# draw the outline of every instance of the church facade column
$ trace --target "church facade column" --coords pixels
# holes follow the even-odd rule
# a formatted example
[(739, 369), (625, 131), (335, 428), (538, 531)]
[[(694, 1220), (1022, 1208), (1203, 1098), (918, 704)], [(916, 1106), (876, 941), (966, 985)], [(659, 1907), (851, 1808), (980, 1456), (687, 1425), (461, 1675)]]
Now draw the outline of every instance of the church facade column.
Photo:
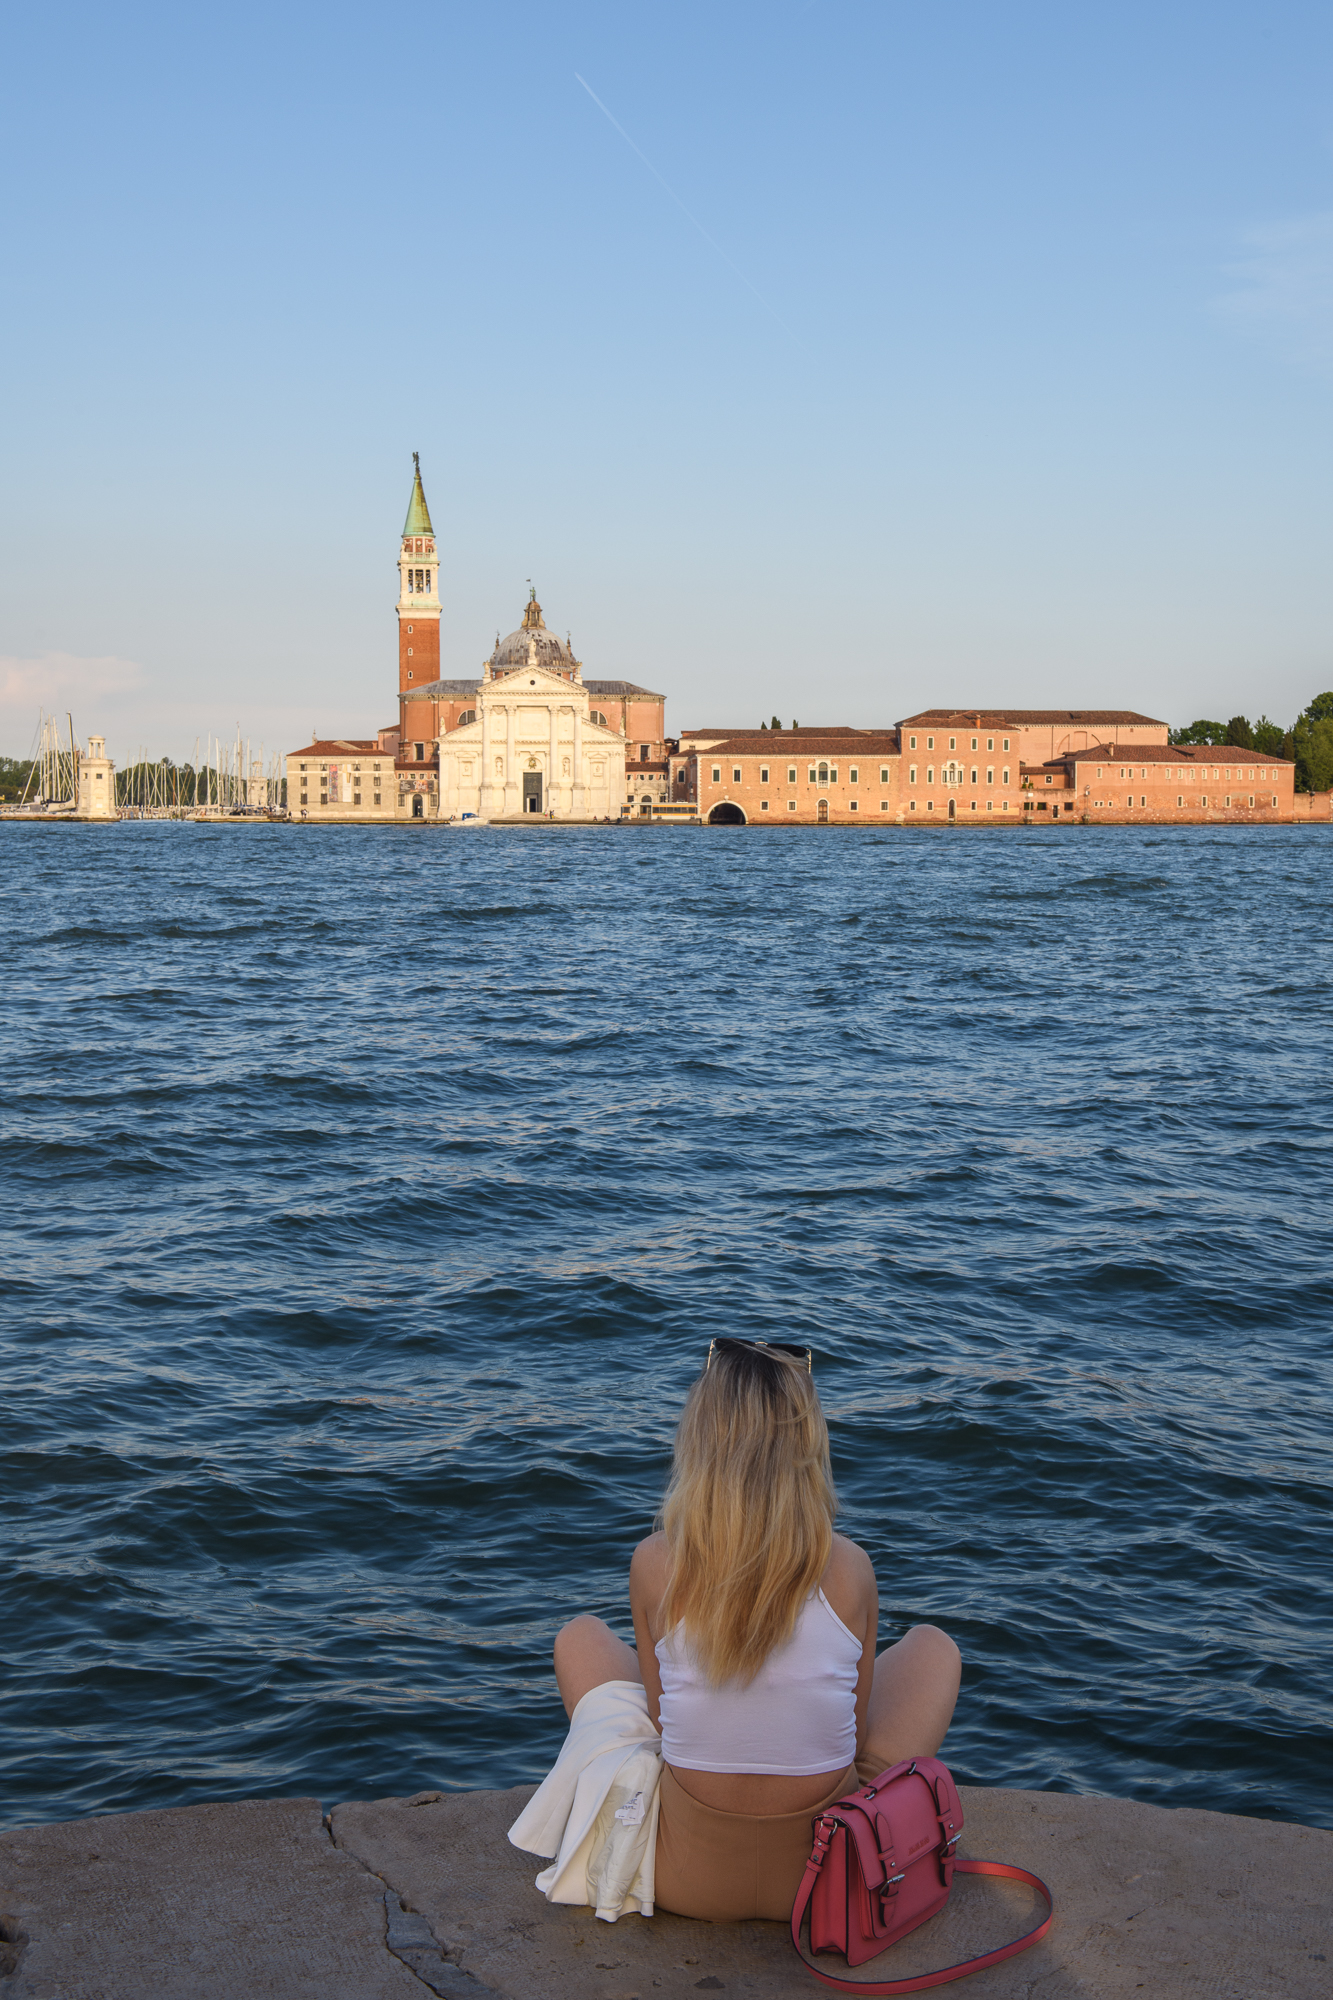
[(558, 758), (558, 708), (555, 701), (550, 701), (549, 706), (549, 794), (546, 804), (551, 810), (559, 810), (559, 803), (556, 788), (560, 781)]
[(512, 702), (506, 705), (506, 746), (505, 811), (507, 815), (521, 812), (521, 800), (518, 796), (519, 778), (517, 768), (515, 737), (515, 709)]
[(493, 810), (493, 803), (491, 717), (489, 703), (484, 703), (481, 708), (482, 737), (479, 811), (483, 815), (489, 815)]
[(573, 729), (571, 813), (577, 818), (585, 815), (585, 792), (583, 778), (581, 730), (581, 712), (577, 702), (573, 708)]

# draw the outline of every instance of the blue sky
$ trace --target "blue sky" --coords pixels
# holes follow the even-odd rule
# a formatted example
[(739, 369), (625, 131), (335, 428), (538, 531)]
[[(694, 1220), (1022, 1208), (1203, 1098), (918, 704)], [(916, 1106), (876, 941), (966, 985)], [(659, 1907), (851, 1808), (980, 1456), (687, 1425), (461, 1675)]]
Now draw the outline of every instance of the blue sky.
[(1174, 721), (1265, 711), (1284, 723), (1333, 678), (1333, 9), (1305, 4), (1004, 4), (1004, 0), (728, 5), (453, 6), (6, 7), (0, 49), (0, 463), (0, 749), (25, 752), (41, 701), (110, 736), (113, 754), (188, 752), (209, 729), (291, 748), (309, 732), (364, 734), (396, 716), (395, 553), (417, 448), (442, 549), (444, 670), (474, 673), (497, 632), (517, 624), (528, 578), (593, 675), (637, 679), (668, 694), (668, 726), (753, 725), (763, 716), (876, 725), (939, 701), (1138, 706)]

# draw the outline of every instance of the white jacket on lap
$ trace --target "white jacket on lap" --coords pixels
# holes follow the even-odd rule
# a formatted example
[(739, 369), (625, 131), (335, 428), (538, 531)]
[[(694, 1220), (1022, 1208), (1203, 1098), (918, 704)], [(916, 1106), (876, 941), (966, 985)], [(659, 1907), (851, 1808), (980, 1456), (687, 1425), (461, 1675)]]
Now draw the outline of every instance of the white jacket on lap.
[(619, 1680), (595, 1686), (578, 1702), (556, 1763), (507, 1834), (512, 1845), (555, 1860), (536, 1877), (536, 1886), (554, 1903), (590, 1905), (604, 1921), (613, 1922), (627, 1911), (652, 1916), (661, 1759), (660, 1738), (648, 1717), (646, 1693), (640, 1682)]

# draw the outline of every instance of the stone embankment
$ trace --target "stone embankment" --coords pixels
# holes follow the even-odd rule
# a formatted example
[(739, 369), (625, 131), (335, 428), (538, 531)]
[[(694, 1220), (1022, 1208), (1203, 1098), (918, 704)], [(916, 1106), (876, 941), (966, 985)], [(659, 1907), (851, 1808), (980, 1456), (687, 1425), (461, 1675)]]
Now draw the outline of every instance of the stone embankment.
[[(446, 2000), (692, 2000), (696, 1994), (730, 1994), (734, 2000), (793, 2000), (825, 1991), (796, 1963), (781, 1925), (712, 1926), (665, 1915), (604, 1925), (587, 1910), (549, 1907), (532, 1886), (539, 1863), (510, 1848), (504, 1835), (531, 1788), (439, 1794), (339, 1805), (327, 1816), (313, 1798), (207, 1805), (20, 1828), (0, 1836), (0, 1993), (6, 2000), (423, 2000), (432, 1993)], [(1065, 1794), (962, 1788), (968, 1828), (960, 1851), (1022, 1863), (1051, 1884), (1057, 1920), (1041, 1944), (954, 1989), (971, 2000), (1314, 2000), (1333, 1991), (1330, 1903), (1333, 1833), (1288, 1824)], [(1020, 1886), (960, 1877), (946, 1912), (861, 1976), (903, 1978), (976, 1952), (1030, 1927), (1039, 1900)]]

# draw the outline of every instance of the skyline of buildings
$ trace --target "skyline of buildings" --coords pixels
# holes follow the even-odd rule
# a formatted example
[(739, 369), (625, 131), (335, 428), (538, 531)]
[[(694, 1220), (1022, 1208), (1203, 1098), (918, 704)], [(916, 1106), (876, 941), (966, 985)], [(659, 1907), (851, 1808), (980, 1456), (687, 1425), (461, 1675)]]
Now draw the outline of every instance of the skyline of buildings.
[(1294, 817), (1294, 765), (1265, 751), (1172, 745), (1166, 722), (1130, 709), (929, 708), (878, 731), (833, 725), (667, 730), (665, 695), (623, 679), (587, 679), (571, 640), (549, 629), (532, 583), (519, 627), (496, 641), (476, 677), (441, 677), (439, 552), (416, 453), (412, 484), (399, 550), (397, 721), (364, 738), (318, 738), (286, 756), (288, 808), (296, 818), (593, 821), (674, 818), (717, 824), (1021, 824), (1024, 820), (1140, 822), (1281, 821)]

